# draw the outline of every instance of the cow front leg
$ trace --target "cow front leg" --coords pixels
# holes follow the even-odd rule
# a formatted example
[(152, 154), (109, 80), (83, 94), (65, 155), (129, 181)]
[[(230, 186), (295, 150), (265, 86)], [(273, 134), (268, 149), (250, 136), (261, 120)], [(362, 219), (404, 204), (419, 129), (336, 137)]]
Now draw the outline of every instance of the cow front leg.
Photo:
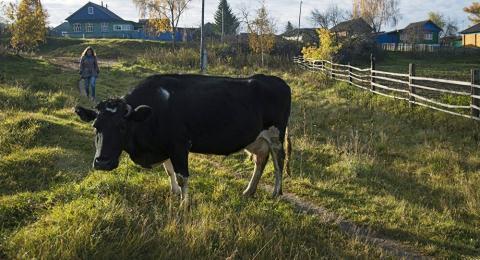
[(177, 182), (180, 187), (181, 191), (182, 206), (189, 206), (188, 183), (189, 174), (188, 163), (188, 149), (181, 149), (180, 147), (176, 147), (172, 152), (170, 158), (173, 168), (175, 172)]
[(163, 163), (163, 165), (165, 170), (170, 179), (171, 187), (171, 191), (173, 194), (180, 195), (182, 194), (182, 192), (181, 188), (178, 183), (176, 174), (175, 173), (171, 160), (170, 159)]

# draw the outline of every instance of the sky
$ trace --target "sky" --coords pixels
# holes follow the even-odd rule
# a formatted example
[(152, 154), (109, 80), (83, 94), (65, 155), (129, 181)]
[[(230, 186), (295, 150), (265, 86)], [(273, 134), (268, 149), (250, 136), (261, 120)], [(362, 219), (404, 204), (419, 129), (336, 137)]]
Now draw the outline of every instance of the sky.
[[(398, 0), (401, 2), (400, 7), (402, 18), (396, 27), (390, 27), (386, 29), (399, 29), (403, 28), (411, 22), (425, 20), (429, 11), (433, 11), (440, 12), (448, 16), (457, 21), (460, 30), (466, 29), (470, 24), (465, 13), (463, 11), (463, 7), (470, 5), (473, 0), (435, 0), (431, 1), (413, 0)], [(277, 25), (279, 32), (282, 32), (287, 22), (290, 21), (296, 26), (298, 24), (299, 6), (300, 0), (266, 0), (268, 8)], [(50, 26), (55, 26), (60, 24), (71, 14), (84, 5), (88, 1), (74, 0), (42, 0), (42, 3), (47, 10), (50, 16), (49, 18)], [(312, 27), (312, 23), (310, 19), (310, 14), (313, 9), (323, 10), (333, 3), (344, 9), (351, 9), (352, 0), (304, 0), (302, 14), (302, 27)], [(104, 4), (108, 4), (108, 8), (124, 19), (128, 20), (137, 21), (139, 17), (138, 12), (132, 0), (103, 0)], [(192, 0), (189, 8), (181, 19), (180, 24), (181, 27), (199, 27), (201, 20), (201, 0)], [(253, 9), (258, 6), (258, 0), (228, 0), (234, 12), (238, 13), (238, 11), (241, 7), (246, 6)], [(218, 0), (205, 0), (206, 8), (206, 22), (213, 22), (213, 15), (218, 5)], [(101, 4), (101, 0), (90, 0), (95, 3)], [(6, 0), (6, 2), (16, 2), (13, 0)]]

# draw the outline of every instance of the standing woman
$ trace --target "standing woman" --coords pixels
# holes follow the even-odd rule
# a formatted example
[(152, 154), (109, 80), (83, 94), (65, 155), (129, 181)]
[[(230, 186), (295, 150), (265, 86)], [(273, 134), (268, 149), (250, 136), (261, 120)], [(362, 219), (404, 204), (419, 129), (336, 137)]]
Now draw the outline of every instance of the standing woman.
[(96, 80), (100, 72), (97, 59), (95, 52), (92, 47), (88, 46), (82, 54), (80, 62), (80, 73), (81, 77), (84, 81), (85, 86), (85, 90), (87, 97), (91, 98), (96, 103), (96, 99), (95, 90)]

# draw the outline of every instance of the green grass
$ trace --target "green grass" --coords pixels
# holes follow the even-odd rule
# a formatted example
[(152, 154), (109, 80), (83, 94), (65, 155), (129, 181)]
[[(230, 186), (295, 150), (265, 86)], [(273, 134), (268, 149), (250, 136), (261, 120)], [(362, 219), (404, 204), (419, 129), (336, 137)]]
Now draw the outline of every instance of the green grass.
[(409, 74), (409, 64), (412, 63), (416, 64), (416, 72), (418, 76), (449, 79), (452, 80), (471, 81), (471, 69), (480, 69), (480, 62), (477, 55), (458, 53), (460, 54), (439, 54), (435, 53), (431, 54), (419, 54), (415, 55), (407, 53), (397, 53), (387, 52), (385, 58), (377, 63), (380, 70)]
[[(47, 59), (9, 57), (0, 63), (0, 258), (225, 258), (231, 256), (240, 259), (255, 257), (260, 259), (372, 258), (385, 257), (384, 252), (342, 234), (336, 226), (323, 224), (315, 217), (298, 212), (287, 203), (271, 198), (261, 191), (255, 199), (245, 199), (239, 195), (248, 182), (253, 166), (243, 153), (225, 158), (196, 155), (191, 157), (193, 207), (187, 214), (179, 209), (179, 202), (169, 194), (168, 179), (162, 169), (142, 170), (123, 155), (119, 169), (106, 173), (91, 171), (90, 166), (94, 152), (92, 127), (77, 119), (71, 110), (76, 103), (89, 104), (86, 100), (77, 98), (77, 72), (50, 63), (50, 57), (76, 52), (72, 46), (79, 49), (78, 43), (57, 43), (64, 46), (44, 47)], [(428, 255), (441, 258), (480, 257), (480, 167), (478, 123), (420, 108), (410, 109), (406, 104), (365, 93), (343, 84), (334, 84), (321, 76), (293, 69), (285, 70), (260, 69), (254, 66), (248, 67), (216, 66), (210, 68), (210, 73), (237, 76), (256, 72), (272, 73), (285, 79), (293, 89), (294, 102), (290, 127), (293, 140), (292, 176), (285, 180), (285, 189), (316, 203), (361, 225), (366, 225), (383, 235), (403, 242)], [(122, 62), (103, 68), (98, 82), (99, 98), (123, 94), (143, 77), (152, 73), (177, 71), (195, 72), (195, 68), (183, 62), (181, 67), (131, 57), (119, 57)], [(272, 168), (270, 163), (262, 181), (273, 183)], [(143, 58), (145, 49), (138, 48), (132, 54)]]

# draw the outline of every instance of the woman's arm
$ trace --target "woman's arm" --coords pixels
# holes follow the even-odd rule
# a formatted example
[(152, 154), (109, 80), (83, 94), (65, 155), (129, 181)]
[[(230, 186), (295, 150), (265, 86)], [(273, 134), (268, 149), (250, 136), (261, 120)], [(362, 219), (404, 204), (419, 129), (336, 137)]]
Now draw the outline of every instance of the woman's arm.
[(79, 70), (79, 74), (83, 75), (81, 74), (83, 74), (84, 66), (84, 58), (83, 56), (80, 60)]
[(98, 75), (100, 72), (98, 64), (98, 61), (96, 57), (95, 56), (94, 66), (97, 73)]

